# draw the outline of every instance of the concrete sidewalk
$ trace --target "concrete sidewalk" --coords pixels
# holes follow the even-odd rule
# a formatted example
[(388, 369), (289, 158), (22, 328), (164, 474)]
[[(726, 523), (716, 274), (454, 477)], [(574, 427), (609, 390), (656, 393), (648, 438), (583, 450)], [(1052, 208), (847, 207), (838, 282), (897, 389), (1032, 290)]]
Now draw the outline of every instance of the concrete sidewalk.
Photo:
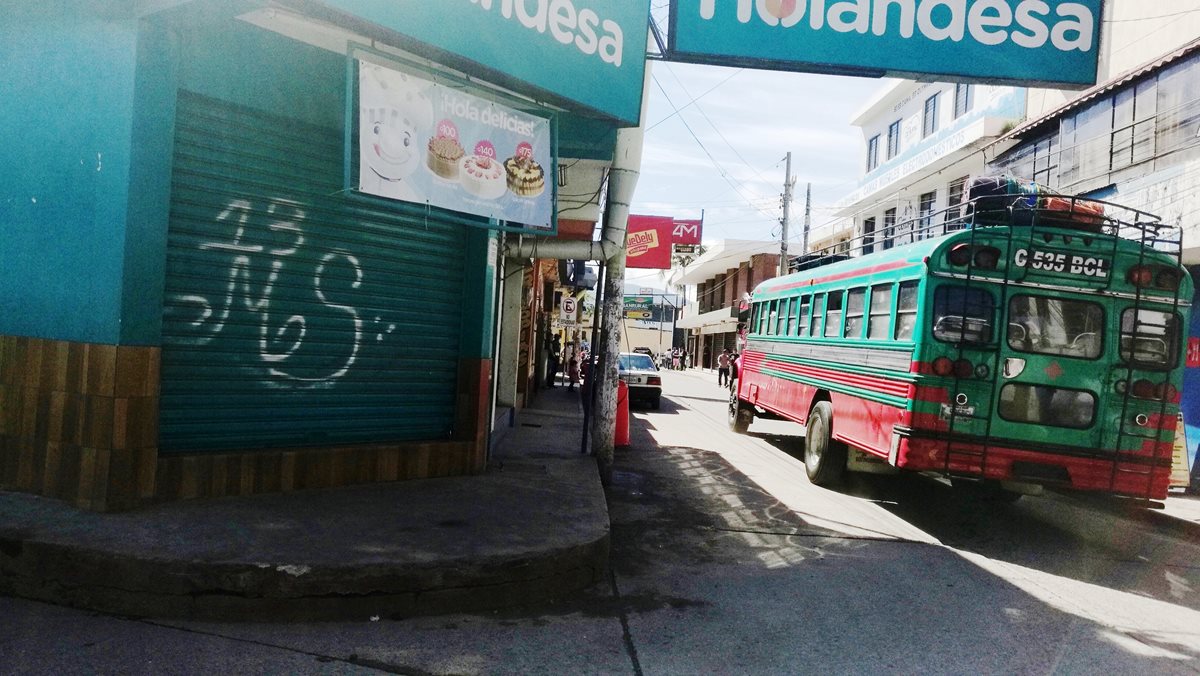
[(543, 391), (530, 409), (523, 410), (505, 432), (485, 475), (413, 481), (271, 495), (176, 502), (119, 514), (99, 514), (77, 510), (57, 501), (25, 494), (0, 492), (0, 593), (126, 615), (231, 620), (362, 619), (489, 609), (556, 598), (600, 582), (608, 566), (609, 522), (606, 501), (594, 459), (580, 454), (582, 419), (579, 392), (556, 388)]

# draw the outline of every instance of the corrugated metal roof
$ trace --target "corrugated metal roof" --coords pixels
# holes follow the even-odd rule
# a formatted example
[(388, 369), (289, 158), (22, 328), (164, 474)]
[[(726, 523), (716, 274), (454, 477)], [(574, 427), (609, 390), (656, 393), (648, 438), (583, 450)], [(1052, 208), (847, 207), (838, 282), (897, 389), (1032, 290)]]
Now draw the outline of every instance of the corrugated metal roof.
[(1083, 92), (1078, 96), (1055, 110), (1035, 120), (1028, 121), (1019, 125), (1011, 131), (997, 139), (993, 144), (1016, 139), (1023, 139), (1030, 133), (1095, 99), (1190, 55), (1200, 51), (1200, 37), (1175, 50), (1099, 84)]

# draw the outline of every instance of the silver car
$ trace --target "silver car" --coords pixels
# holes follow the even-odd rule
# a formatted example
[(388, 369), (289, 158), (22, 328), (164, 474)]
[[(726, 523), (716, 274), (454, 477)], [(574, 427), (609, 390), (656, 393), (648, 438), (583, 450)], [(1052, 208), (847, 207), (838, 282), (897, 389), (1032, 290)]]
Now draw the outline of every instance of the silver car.
[(620, 353), (619, 358), (619, 365), (618, 372), (620, 380), (627, 384), (631, 403), (636, 402), (646, 402), (655, 410), (659, 409), (660, 405), (662, 387), (661, 376), (651, 357), (640, 353)]

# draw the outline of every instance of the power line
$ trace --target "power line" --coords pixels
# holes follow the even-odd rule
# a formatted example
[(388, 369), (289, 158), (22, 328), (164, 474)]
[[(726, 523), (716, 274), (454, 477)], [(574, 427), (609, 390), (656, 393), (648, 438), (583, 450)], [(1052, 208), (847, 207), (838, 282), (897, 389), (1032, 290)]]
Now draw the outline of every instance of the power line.
[[(699, 138), (683, 116), (680, 114), (679, 118), (681, 122), (698, 145), (708, 158), (723, 179), (740, 195), (747, 200), (747, 204), (752, 208), (772, 218), (776, 218), (773, 214), (769, 214), (754, 206), (752, 202), (730, 178), (727, 171), (723, 168)], [(652, 76), (653, 81), (657, 86), (673, 109), (679, 111), (656, 76)]]

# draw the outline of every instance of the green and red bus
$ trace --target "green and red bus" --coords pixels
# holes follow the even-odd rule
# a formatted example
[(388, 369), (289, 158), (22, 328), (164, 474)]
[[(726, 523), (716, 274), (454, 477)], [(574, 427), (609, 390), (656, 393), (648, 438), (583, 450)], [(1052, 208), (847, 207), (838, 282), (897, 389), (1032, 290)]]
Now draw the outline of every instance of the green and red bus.
[(1178, 233), (1163, 226), (1150, 214), (1084, 198), (1017, 196), (999, 205), (995, 198), (972, 200), (956, 220), (927, 215), (907, 230), (909, 242), (883, 250), (889, 241), (870, 241), (858, 248), (872, 251), (766, 281), (752, 292), (747, 339), (728, 407), (730, 427), (744, 433), (756, 416), (790, 420), (806, 426), (804, 461), (809, 478), (819, 486), (836, 483), (846, 469), (931, 472), (950, 477), (952, 483), (1010, 498), (1049, 486), (1157, 500), (1166, 497), (1179, 407), (1192, 281), (1180, 263)]

